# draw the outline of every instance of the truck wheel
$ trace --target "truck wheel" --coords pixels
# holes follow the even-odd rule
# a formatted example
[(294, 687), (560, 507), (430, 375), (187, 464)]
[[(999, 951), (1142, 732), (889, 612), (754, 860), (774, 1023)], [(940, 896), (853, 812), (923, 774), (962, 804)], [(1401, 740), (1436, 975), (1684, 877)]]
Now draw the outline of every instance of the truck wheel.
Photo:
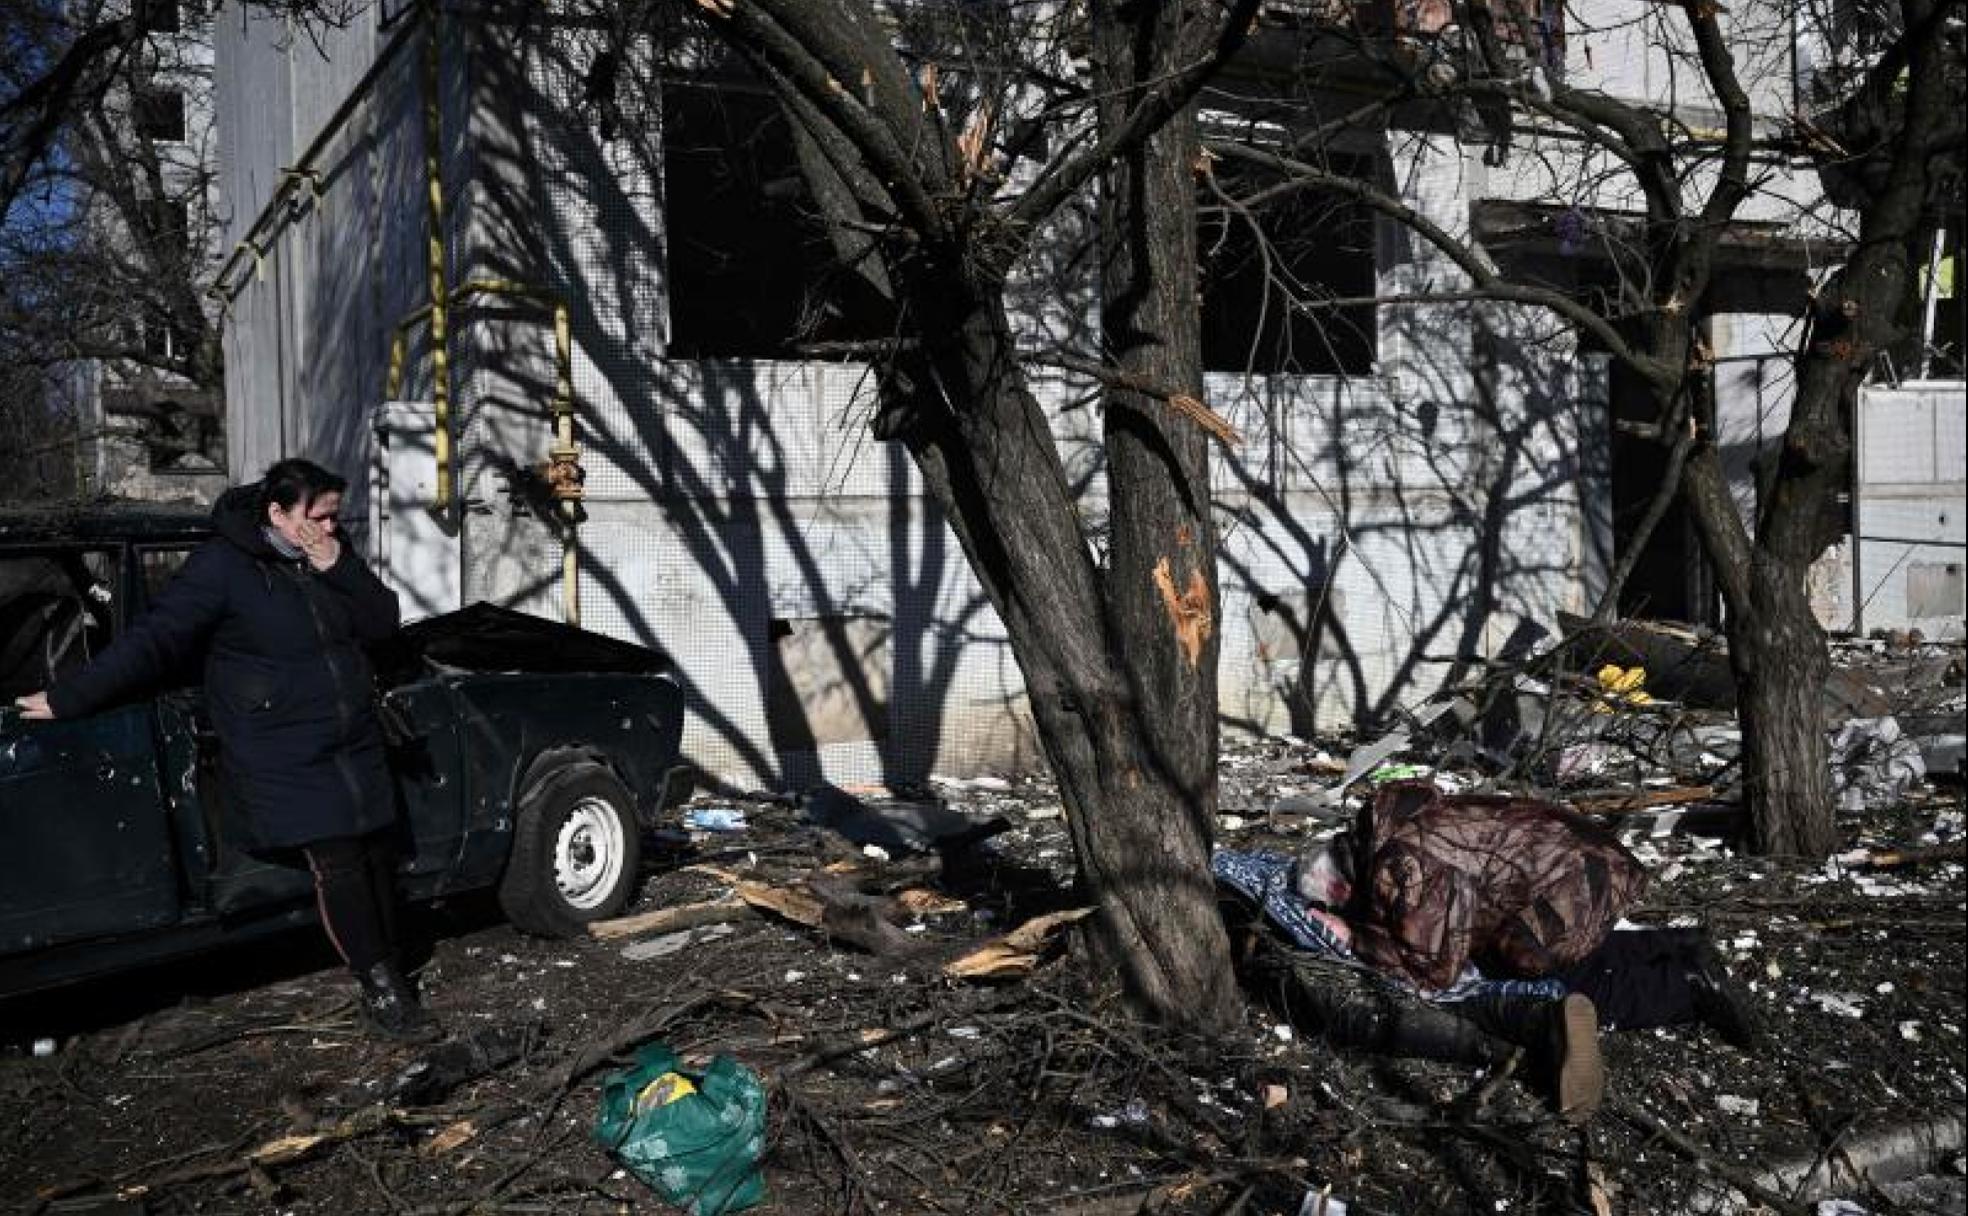
[(617, 915), (634, 892), (640, 877), (640, 838), (632, 795), (612, 773), (594, 762), (573, 762), (538, 777), (521, 798), (506, 869), (499, 886), (499, 901), (509, 921), (524, 931), (551, 938), (579, 935), (589, 923)]

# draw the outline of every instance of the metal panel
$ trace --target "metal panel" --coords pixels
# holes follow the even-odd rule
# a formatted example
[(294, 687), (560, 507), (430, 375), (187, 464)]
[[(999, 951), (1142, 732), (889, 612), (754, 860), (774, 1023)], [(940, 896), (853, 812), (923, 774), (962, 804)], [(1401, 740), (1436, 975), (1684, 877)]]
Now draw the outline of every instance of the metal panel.
[(1857, 572), (1851, 576), (1858, 605), (1849, 623), (1862, 629), (1919, 627), (1931, 634), (1960, 636), (1963, 618), (1954, 592), (1968, 549), (1968, 483), (1964, 476), (1963, 448), (1968, 444), (1968, 388), (1958, 382), (1909, 382), (1895, 389), (1877, 386), (1860, 390), (1858, 440), (1859, 479), (1853, 508), (1857, 522)]

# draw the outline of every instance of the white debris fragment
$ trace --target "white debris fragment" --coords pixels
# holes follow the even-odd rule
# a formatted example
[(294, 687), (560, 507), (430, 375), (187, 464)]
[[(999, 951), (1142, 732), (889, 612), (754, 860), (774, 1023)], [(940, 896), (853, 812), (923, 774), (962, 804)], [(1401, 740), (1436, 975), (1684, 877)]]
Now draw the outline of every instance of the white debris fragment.
[(863, 845), (862, 851), (863, 855), (873, 860), (884, 862), (890, 860), (890, 853), (879, 845), (871, 844)]
[(1811, 999), (1827, 1013), (1859, 1019), (1864, 1017), (1863, 998), (1856, 994), (1818, 992), (1811, 994)]
[(1919, 1028), (1920, 1024), (1917, 1020), (1905, 1020), (1898, 1023), (1898, 1033), (1903, 1040), (1910, 1042), (1918, 1042), (1922, 1040)]
[(783, 982), (787, 984), (794, 984), (806, 979), (806, 973), (801, 970), (790, 969), (784, 973)]
[(1760, 1102), (1756, 1099), (1743, 1097), (1731, 1094), (1722, 1094), (1717, 1097), (1716, 1106), (1725, 1114), (1737, 1117), (1756, 1118), (1760, 1113)]
[(1279, 1023), (1272, 1028), (1273, 1035), (1282, 1042), (1291, 1042), (1294, 1038), (1294, 1030), (1289, 1024)]

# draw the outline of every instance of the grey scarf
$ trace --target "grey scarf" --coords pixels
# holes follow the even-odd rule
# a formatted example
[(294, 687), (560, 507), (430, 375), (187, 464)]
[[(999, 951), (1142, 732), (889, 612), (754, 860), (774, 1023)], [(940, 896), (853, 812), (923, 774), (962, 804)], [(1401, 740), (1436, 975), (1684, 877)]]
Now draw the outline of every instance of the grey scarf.
[(278, 554), (287, 560), (297, 560), (303, 557), (303, 551), (292, 544), (279, 532), (270, 525), (262, 525), (262, 536)]

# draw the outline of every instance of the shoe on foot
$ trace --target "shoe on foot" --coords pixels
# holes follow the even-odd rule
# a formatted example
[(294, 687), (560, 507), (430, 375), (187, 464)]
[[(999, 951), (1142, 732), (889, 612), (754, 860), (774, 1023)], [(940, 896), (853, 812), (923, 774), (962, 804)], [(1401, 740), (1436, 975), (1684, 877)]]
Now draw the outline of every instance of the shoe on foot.
[(436, 1019), (422, 1007), (413, 987), (394, 962), (384, 961), (357, 975), (361, 989), (360, 1004), (363, 1018), (374, 1030), (385, 1037), (404, 1042), (427, 1043), (442, 1037), (442, 1031)]
[(1705, 1024), (1715, 1030), (1724, 1041), (1744, 1051), (1756, 1050), (1760, 1039), (1760, 1030), (1746, 996), (1737, 985), (1711, 944), (1704, 940), (1696, 945), (1687, 975), (1696, 1015)]
[(1547, 1030), (1548, 1042), (1547, 1066), (1553, 1085), (1553, 1096), (1560, 1117), (1570, 1124), (1583, 1125), (1595, 1116), (1603, 1102), (1606, 1076), (1600, 1049), (1596, 1008), (1588, 997), (1575, 993), (1566, 996), (1550, 1013)]

